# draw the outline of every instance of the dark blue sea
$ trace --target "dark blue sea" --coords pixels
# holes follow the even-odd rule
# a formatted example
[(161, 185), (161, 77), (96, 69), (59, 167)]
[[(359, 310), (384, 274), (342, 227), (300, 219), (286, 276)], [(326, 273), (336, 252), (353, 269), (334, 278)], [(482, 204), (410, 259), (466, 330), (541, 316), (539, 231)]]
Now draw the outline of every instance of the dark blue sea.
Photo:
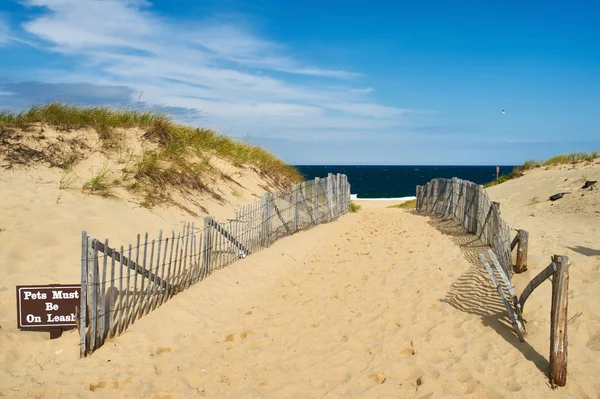
[[(307, 181), (318, 177), (326, 177), (328, 173), (339, 173), (347, 175), (351, 186), (351, 194), (356, 195), (358, 199), (379, 199), (411, 197), (415, 195), (415, 186), (424, 184), (435, 178), (450, 178), (455, 177), (481, 184), (486, 184), (496, 178), (496, 166), (409, 166), (405, 165), (385, 166), (335, 165), (295, 165)], [(514, 166), (500, 166), (500, 175), (509, 174)]]

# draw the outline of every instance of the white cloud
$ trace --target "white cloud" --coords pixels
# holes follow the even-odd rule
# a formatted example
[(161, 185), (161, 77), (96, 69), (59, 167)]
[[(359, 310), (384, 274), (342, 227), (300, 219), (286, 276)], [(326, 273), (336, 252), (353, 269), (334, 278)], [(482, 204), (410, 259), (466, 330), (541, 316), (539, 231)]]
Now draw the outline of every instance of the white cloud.
[(135, 93), (144, 92), (142, 100), (149, 104), (164, 107), (182, 107), (198, 110), (208, 118), (200, 122), (238, 136), (250, 131), (260, 136), (291, 138), (308, 135), (321, 138), (340, 135), (365, 136), (362, 132), (393, 128), (407, 124), (412, 111), (376, 104), (367, 98), (373, 88), (353, 87), (362, 74), (337, 68), (328, 69), (295, 59), (289, 47), (261, 38), (239, 26), (208, 19), (182, 24), (159, 17), (145, 1), (89, 0), (27, 0), (25, 4), (31, 7), (43, 7), (43, 13), (22, 24), (30, 39), (41, 41), (48, 50), (77, 60), (76, 70), (58, 75), (56, 70), (39, 72), (53, 82), (75, 83), (85, 81), (99, 85), (115, 85), (131, 87)]
[(7, 19), (1, 12), (0, 15), (0, 45), (7, 43), (10, 41), (10, 31)]

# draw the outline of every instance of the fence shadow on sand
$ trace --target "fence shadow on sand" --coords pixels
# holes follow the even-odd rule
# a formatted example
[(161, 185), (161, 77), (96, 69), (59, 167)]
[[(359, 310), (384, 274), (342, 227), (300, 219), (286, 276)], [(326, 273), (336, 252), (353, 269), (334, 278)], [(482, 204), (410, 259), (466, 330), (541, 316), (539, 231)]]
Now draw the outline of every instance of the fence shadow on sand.
[(504, 305), (497, 291), (491, 283), (489, 276), (482, 264), (478, 254), (487, 251), (489, 246), (480, 241), (476, 235), (465, 232), (462, 226), (453, 220), (444, 220), (440, 217), (435, 215), (413, 212), (414, 215), (425, 217), (430, 225), (445, 235), (450, 237), (454, 243), (460, 247), (465, 258), (472, 266), (454, 281), (446, 295), (441, 301), (447, 303), (458, 310), (478, 316), (481, 320), (483, 325), (491, 327), (505, 340), (521, 352), (526, 359), (534, 363), (542, 373), (547, 373), (549, 369), (549, 361), (526, 342), (520, 342), (513, 330)]

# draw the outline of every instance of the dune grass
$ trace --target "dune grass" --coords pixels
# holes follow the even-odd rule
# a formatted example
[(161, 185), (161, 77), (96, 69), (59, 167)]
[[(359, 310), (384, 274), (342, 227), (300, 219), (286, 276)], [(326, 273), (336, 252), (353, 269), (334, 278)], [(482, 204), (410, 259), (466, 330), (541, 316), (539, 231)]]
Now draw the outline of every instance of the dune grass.
[(494, 186), (515, 178), (522, 176), (523, 172), (529, 170), (540, 167), (567, 164), (574, 164), (580, 162), (589, 162), (593, 161), (599, 157), (599, 151), (594, 151), (592, 152), (580, 152), (558, 155), (545, 160), (528, 160), (521, 166), (515, 167), (510, 174), (500, 176), (500, 177), (484, 185), (485, 188)]
[(354, 213), (358, 212), (361, 208), (361, 206), (351, 201), (350, 204), (350, 212)]
[[(134, 181), (125, 186), (146, 196), (145, 204), (151, 206), (159, 202), (169, 199), (168, 186), (185, 189), (205, 190), (207, 186), (205, 182), (212, 170), (208, 160), (214, 156), (227, 160), (236, 166), (253, 168), (262, 176), (281, 186), (289, 185), (303, 180), (299, 172), (294, 168), (263, 148), (234, 140), (211, 129), (198, 128), (176, 124), (169, 116), (151, 111), (142, 111), (130, 108), (116, 109), (105, 107), (81, 107), (56, 103), (43, 106), (35, 106), (24, 112), (0, 112), (0, 128), (11, 129), (30, 130), (37, 126), (43, 130), (45, 126), (66, 132), (91, 128), (96, 133), (104, 151), (123, 151), (126, 144), (123, 131), (116, 129), (139, 128), (145, 130), (144, 139), (157, 144), (155, 148), (147, 150), (128, 167), (123, 169), (123, 178), (133, 177)], [(95, 188), (96, 184), (88, 182), (85, 190), (94, 193), (107, 193), (105, 189)], [(24, 153), (32, 149), (21, 146), (17, 149)], [(64, 165), (65, 169), (74, 165), (75, 161)]]
[(386, 208), (391, 208), (410, 209), (416, 209), (416, 199), (412, 199), (414, 200), (409, 200), (399, 204), (389, 206)]
[(90, 180), (83, 184), (82, 191), (87, 192), (90, 194), (100, 195), (104, 197), (115, 197), (112, 191), (113, 187), (110, 181), (108, 175), (110, 171), (108, 165), (104, 165), (100, 170), (94, 173), (92, 169), (92, 176)]

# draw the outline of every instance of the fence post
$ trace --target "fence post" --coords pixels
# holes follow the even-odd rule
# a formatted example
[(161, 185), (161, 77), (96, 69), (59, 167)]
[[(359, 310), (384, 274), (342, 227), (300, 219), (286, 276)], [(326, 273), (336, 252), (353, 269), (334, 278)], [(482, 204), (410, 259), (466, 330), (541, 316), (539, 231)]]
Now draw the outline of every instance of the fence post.
[(266, 192), (262, 194), (261, 201), (262, 218), (261, 239), (261, 246), (264, 248), (268, 246), (268, 238), (269, 230), (268, 224), (270, 223), (269, 212), (269, 193)]
[(80, 336), (80, 358), (85, 357), (87, 352), (86, 348), (87, 346), (86, 337), (87, 323), (87, 281), (88, 273), (87, 269), (88, 265), (88, 238), (87, 233), (84, 229), (82, 232), (81, 267), (81, 289), (78, 325)]
[(333, 219), (332, 215), (333, 209), (332, 210), (333, 187), (332, 189), (333, 183), (333, 174), (329, 173), (327, 178), (326, 179), (326, 198), (328, 211), (327, 214), (327, 221), (331, 221)]
[(90, 313), (90, 326), (88, 338), (88, 350), (93, 351), (96, 347), (97, 315), (96, 311), (97, 307), (97, 297), (96, 286), (98, 283), (98, 268), (97, 251), (93, 247), (94, 238), (87, 236), (87, 308)]
[(202, 263), (203, 261), (203, 278), (209, 274), (210, 270), (211, 261), (212, 255), (212, 237), (210, 233), (210, 230), (212, 222), (212, 217), (207, 215), (204, 219), (204, 237), (203, 258)]
[(294, 233), (298, 232), (299, 220), (299, 203), (298, 205), (299, 200), (299, 196), (300, 184), (296, 183), (294, 187), (294, 197), (293, 202), (294, 200)]
[(553, 261), (556, 265), (556, 269), (552, 281), (552, 296), (551, 319), (550, 346), (550, 383), (552, 387), (557, 386), (563, 387), (566, 383), (567, 369), (567, 347), (568, 343), (567, 330), (568, 283), (569, 281), (569, 259), (567, 256), (553, 255)]
[(524, 230), (519, 230), (518, 233), (517, 255), (516, 262), (515, 272), (520, 273), (525, 272), (527, 269), (528, 242), (528, 232)]
[(313, 181), (313, 211), (314, 221), (316, 225), (318, 225), (320, 221), (319, 212), (319, 182), (320, 180), (317, 176)]

